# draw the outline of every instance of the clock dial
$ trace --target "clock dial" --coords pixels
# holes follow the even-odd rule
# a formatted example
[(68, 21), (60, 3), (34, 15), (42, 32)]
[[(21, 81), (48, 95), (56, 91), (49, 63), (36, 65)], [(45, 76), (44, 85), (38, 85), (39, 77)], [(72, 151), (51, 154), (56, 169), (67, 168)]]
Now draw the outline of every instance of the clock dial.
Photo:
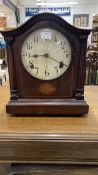
[(25, 40), (22, 46), (21, 54), (22, 58), (22, 61), (23, 65), (29, 74), (30, 74), (36, 78), (43, 80), (51, 80), (57, 78), (63, 74), (68, 68), (70, 64), (71, 60), (71, 48), (69, 42), (65, 36), (59, 32), (53, 29), (49, 28), (42, 28), (44, 29), (39, 29), (31, 33)]

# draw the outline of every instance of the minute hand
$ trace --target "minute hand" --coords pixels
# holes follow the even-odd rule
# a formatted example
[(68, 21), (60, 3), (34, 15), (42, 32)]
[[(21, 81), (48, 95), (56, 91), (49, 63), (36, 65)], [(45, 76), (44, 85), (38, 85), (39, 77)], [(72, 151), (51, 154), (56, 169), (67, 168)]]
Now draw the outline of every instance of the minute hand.
[(49, 56), (47, 57), (59, 63), (59, 67), (62, 68), (64, 67), (62, 66), (68, 66), (64, 64), (63, 61), (59, 61)]

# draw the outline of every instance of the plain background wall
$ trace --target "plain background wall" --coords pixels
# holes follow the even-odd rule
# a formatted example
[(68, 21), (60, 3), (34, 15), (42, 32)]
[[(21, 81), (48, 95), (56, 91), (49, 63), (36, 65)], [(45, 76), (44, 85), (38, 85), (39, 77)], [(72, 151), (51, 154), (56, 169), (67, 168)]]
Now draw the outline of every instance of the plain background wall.
[[(83, 4), (71, 5), (70, 8), (71, 6), (71, 16), (65, 17), (63, 18), (66, 20), (70, 23), (73, 24), (73, 14), (89, 14), (89, 24), (88, 28), (92, 28), (92, 18), (93, 14), (98, 14), (98, 3), (97, 5), (92, 3), (93, 4), (89, 3), (90, 4), (85, 3), (87, 4)], [(2, 0), (0, 0), (0, 13), (5, 13), (7, 16), (7, 21), (8, 27), (16, 27), (16, 21), (14, 12), (9, 8), (4, 5), (3, 4)], [(31, 2), (35, 0), (25, 0), (23, 1), (21, 0), (16, 2), (18, 3), (16, 4), (20, 10), (21, 20), (20, 24), (21, 24), (27, 20), (29, 18), (25, 17), (25, 7), (34, 7), (33, 3)], [(68, 4), (66, 7), (70, 7), (69, 6)]]
[[(90, 4), (84, 3), (86, 4), (81, 3), (83, 4), (72, 5), (70, 6), (68, 5), (64, 7), (71, 7), (71, 16), (66, 17), (62, 17), (71, 24), (73, 25), (73, 15), (76, 14), (89, 14), (89, 26), (85, 28), (90, 28), (91, 30), (92, 26), (92, 22), (93, 16), (94, 14), (98, 14), (98, 4), (88, 3)], [(2, 13), (6, 14), (7, 18), (7, 25), (9, 28), (13, 28), (17, 26), (16, 24), (16, 20), (14, 12), (9, 8), (4, 5), (3, 6), (2, 0), (0, 0), (0, 13)], [(16, 4), (20, 10), (20, 25), (25, 22), (25, 21), (29, 18), (25, 17), (25, 7), (34, 7), (33, 3), (31, 2), (35, 0), (18, 0)], [(89, 43), (90, 41), (90, 35), (89, 37)], [(15, 0), (13, 1), (15, 4)]]

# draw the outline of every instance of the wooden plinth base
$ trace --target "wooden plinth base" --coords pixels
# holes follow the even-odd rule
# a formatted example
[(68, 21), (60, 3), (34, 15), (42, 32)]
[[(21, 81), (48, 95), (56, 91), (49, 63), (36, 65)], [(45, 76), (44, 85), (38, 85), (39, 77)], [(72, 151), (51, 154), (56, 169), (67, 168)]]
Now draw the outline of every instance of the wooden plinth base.
[(37, 101), (38, 100), (28, 100), (23, 99), (19, 100), (13, 100), (9, 101), (6, 107), (6, 112), (10, 114), (28, 114), (32, 115), (33, 114), (37, 114), (41, 115), (42, 114), (51, 114), (55, 115), (62, 114), (87, 114), (89, 106), (87, 104), (85, 100), (68, 99), (67, 100), (63, 99), (53, 99), (51, 100), (41, 99)]

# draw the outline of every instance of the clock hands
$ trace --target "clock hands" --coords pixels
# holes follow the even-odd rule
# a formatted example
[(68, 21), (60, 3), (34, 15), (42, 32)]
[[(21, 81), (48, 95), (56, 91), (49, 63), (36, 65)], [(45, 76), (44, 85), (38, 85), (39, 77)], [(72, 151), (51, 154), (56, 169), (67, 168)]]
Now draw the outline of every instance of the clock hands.
[(36, 54), (32, 55), (30, 57), (38, 58), (40, 55)]
[(42, 55), (35, 54), (30, 57), (38, 58), (40, 56), (44, 56), (45, 58), (49, 58), (59, 63), (59, 68), (63, 68), (63, 66), (68, 66), (64, 64), (63, 61), (59, 61), (49, 56), (48, 53), (46, 53)]
[(49, 58), (59, 63), (59, 68), (63, 68), (63, 66), (68, 66), (64, 64), (63, 61), (59, 61), (51, 57), (50, 57), (47, 53), (43, 55), (47, 58)]
[(35, 54), (30, 56), (31, 57), (37, 58), (41, 56), (47, 57), (46, 54), (42, 55)]

